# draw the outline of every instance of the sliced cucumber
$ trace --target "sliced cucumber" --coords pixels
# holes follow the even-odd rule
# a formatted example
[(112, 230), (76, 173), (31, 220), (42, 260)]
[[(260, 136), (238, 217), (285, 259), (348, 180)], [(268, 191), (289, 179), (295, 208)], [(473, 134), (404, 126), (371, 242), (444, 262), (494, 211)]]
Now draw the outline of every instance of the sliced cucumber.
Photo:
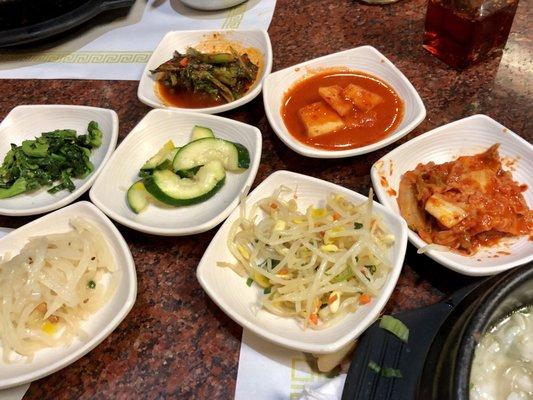
[(142, 211), (148, 206), (151, 195), (146, 189), (142, 181), (138, 181), (131, 185), (127, 192), (127, 202), (132, 211), (138, 214)]
[(221, 162), (226, 170), (232, 171), (236, 171), (240, 169), (248, 169), (250, 161), (249, 152), (244, 146), (221, 139), (215, 138), (205, 138), (191, 142), (180, 149), (173, 160), (173, 167), (174, 171), (183, 176), (189, 176), (190, 174), (188, 170), (206, 164), (210, 161), (217, 160)]
[(154, 169), (166, 159), (170, 152), (174, 150), (175, 147), (173, 142), (170, 140), (164, 144), (162, 148), (144, 164), (141, 168), (141, 170), (149, 170)]
[(180, 147), (176, 147), (170, 151), (162, 162), (156, 166), (156, 169), (162, 170), (163, 169), (167, 169), (171, 170), (172, 166), (173, 160), (178, 151), (179, 151)]
[(213, 131), (209, 128), (196, 125), (195, 125), (192, 130), (191, 135), (191, 141), (193, 141), (205, 138), (213, 138), (215, 137)]
[(169, 170), (155, 170), (152, 175), (144, 178), (144, 184), (148, 192), (154, 196), (157, 200), (171, 205), (178, 206), (189, 205), (201, 202), (211, 197), (223, 186), (225, 179), (225, 170), (222, 164), (216, 160), (208, 162), (198, 170), (198, 172), (193, 179), (187, 178), (181, 178)]

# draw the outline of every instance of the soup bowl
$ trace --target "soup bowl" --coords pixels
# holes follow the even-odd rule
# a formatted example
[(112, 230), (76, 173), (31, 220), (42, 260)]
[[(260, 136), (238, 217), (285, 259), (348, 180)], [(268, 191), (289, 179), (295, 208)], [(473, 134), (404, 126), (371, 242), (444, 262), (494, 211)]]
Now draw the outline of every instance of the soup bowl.
[(417, 399), (422, 400), (469, 400), (471, 368), (477, 345), (483, 337), (492, 327), (514, 311), (533, 304), (533, 263), (529, 263), (523, 266), (495, 276), (483, 282), (469, 293), (451, 312), (438, 331), (428, 351), (418, 386)]

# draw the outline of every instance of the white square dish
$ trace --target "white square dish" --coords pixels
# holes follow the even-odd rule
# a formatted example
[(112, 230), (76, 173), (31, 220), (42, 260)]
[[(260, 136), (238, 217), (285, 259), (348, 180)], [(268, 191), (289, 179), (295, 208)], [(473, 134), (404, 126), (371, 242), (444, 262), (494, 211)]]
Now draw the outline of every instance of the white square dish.
[[(253, 100), (261, 91), (265, 77), (269, 74), (272, 68), (272, 51), (270, 39), (267, 32), (263, 30), (235, 30), (216, 30), (171, 31), (165, 35), (152, 54), (144, 70), (140, 80), (137, 94), (140, 101), (154, 108), (169, 108), (200, 113), (214, 114), (224, 112), (236, 108)], [(220, 34), (229, 41), (237, 43), (247, 48), (251, 47), (260, 51), (264, 57), (256, 81), (244, 96), (232, 102), (212, 107), (200, 108), (182, 108), (165, 105), (155, 92), (155, 81), (152, 77), (150, 72), (164, 62), (171, 59), (174, 51), (184, 52), (187, 47), (194, 47), (213, 34)]]
[[(276, 344), (293, 349), (317, 354), (334, 352), (356, 338), (378, 318), (381, 311), (387, 302), (395, 286), (403, 264), (407, 241), (407, 225), (402, 219), (374, 201), (375, 212), (381, 215), (396, 240), (390, 251), (390, 258), (392, 262), (392, 270), (380, 293), (371, 303), (360, 308), (354, 313), (350, 313), (335, 325), (321, 330), (303, 329), (295, 319), (277, 316), (263, 309), (257, 310), (257, 300), (260, 295), (260, 288), (246, 286), (246, 280), (229, 268), (217, 267), (217, 262), (235, 262), (227, 246), (227, 240), (231, 226), (240, 214), (238, 208), (229, 216), (212, 240), (200, 262), (197, 269), (197, 277), (201, 285), (214, 302), (229, 316), (243, 327), (252, 331), (259, 336)], [(366, 201), (367, 197), (345, 188), (323, 180), (287, 171), (277, 171), (264, 180), (246, 199), (248, 206), (263, 198), (269, 196), (281, 185), (296, 189), (299, 209), (304, 211), (307, 206), (323, 201), (331, 193), (340, 193), (349, 200), (358, 203)]]
[(91, 203), (82, 201), (49, 214), (33, 221), (13, 231), (0, 239), (0, 254), (10, 253), (15, 255), (26, 244), (28, 239), (35, 236), (64, 232), (70, 229), (69, 221), (78, 217), (85, 218), (98, 228), (107, 241), (121, 275), (120, 281), (112, 298), (81, 326), (88, 335), (88, 341), (76, 339), (70, 346), (49, 348), (38, 351), (31, 362), (17, 361), (7, 365), (0, 360), (0, 390), (20, 385), (29, 382), (34, 381), (51, 374), (71, 364), (89, 352), (105, 339), (120, 323), (127, 315), (135, 302), (137, 290), (137, 284), (135, 266), (131, 253), (123, 237), (109, 219)]
[[(349, 157), (368, 153), (386, 146), (398, 140), (411, 131), (424, 120), (426, 112), (423, 102), (415, 88), (395, 65), (376, 49), (370, 46), (359, 47), (314, 59), (270, 74), (265, 81), (263, 91), (263, 97), (266, 114), (270, 124), (277, 135), (286, 145), (296, 152), (305, 156), (316, 158), (338, 158)], [(404, 103), (404, 116), (398, 127), (390, 134), (378, 142), (365, 146), (353, 149), (336, 151), (319, 149), (305, 145), (292, 136), (288, 131), (283, 121), (280, 111), (285, 93), (295, 83), (311, 73), (320, 69), (337, 67), (364, 72), (376, 76), (391, 86), (397, 93)]]
[(72, 192), (65, 190), (53, 194), (47, 193), (47, 188), (43, 188), (31, 193), (26, 193), (10, 198), (0, 200), (0, 215), (23, 216), (45, 213), (62, 207), (74, 201), (89, 189), (115, 148), (118, 136), (118, 118), (115, 111), (107, 109), (83, 106), (69, 105), (24, 105), (15, 107), (4, 119), (0, 124), (0, 152), (1, 162), (10, 149), (11, 142), (19, 146), (23, 141), (38, 136), (42, 133), (59, 129), (75, 129), (78, 135), (86, 134), (89, 121), (96, 121), (103, 134), (101, 146), (91, 152), (90, 160), (94, 166), (94, 171), (84, 179), (73, 179), (76, 189)]
[[(257, 128), (240, 122), (217, 116), (174, 110), (155, 109), (150, 111), (134, 128), (121, 143), (111, 158), (107, 166), (97, 180), (90, 192), (90, 198), (101, 210), (113, 219), (122, 224), (138, 231), (159, 235), (172, 236), (188, 235), (203, 232), (212, 228), (224, 220), (237, 205), (240, 193), (254, 181), (260, 162), (262, 141), (260, 132)], [(151, 204), (139, 214), (135, 214), (129, 207), (126, 201), (126, 190), (138, 179), (137, 175), (141, 166), (170, 139), (178, 146), (182, 146), (189, 141), (192, 128), (196, 125), (212, 128), (216, 137), (239, 143), (245, 146), (250, 154), (250, 167), (239, 173), (228, 172), (224, 186), (210, 199), (194, 205), (178, 207), (161, 207)]]
[[(530, 208), (533, 206), (533, 146), (519, 136), (486, 115), (475, 115), (439, 127), (413, 139), (395, 149), (376, 162), (371, 169), (372, 182), (380, 202), (389, 209), (400, 215), (396, 197), (402, 174), (413, 169), (420, 163), (424, 164), (432, 161), (439, 164), (453, 160), (462, 155), (471, 155), (480, 153), (495, 143), (500, 143), (499, 153), (504, 159), (511, 160), (513, 179), (521, 184), (527, 184), (529, 189), (523, 194)], [(468, 256), (449, 251), (428, 250), (425, 254), (442, 265), (462, 274), (474, 276), (492, 275), (533, 260), (533, 242), (526, 237), (501, 240), (499, 245), (479, 250), (476, 254)], [(418, 249), (427, 245), (414, 231), (409, 230), (409, 239)]]

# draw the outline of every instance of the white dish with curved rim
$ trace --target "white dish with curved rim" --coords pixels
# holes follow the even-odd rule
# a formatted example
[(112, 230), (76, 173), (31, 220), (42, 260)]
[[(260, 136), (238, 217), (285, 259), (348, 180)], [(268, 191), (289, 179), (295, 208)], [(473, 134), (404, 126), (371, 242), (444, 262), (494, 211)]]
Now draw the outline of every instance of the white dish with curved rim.
[[(170, 31), (166, 34), (156, 48), (149, 59), (140, 79), (137, 95), (140, 101), (154, 108), (166, 108), (201, 113), (214, 114), (224, 112), (236, 108), (249, 102), (260, 94), (265, 77), (269, 74), (272, 68), (272, 48), (268, 33), (264, 30), (240, 30), (222, 29), (215, 30)], [(157, 95), (155, 89), (155, 81), (152, 77), (150, 71), (171, 58), (174, 51), (184, 52), (187, 47), (194, 47), (203, 41), (206, 37), (216, 33), (223, 35), (228, 41), (240, 44), (244, 47), (254, 47), (263, 54), (263, 63), (260, 67), (256, 81), (244, 96), (229, 103), (207, 108), (183, 108), (166, 105)]]
[[(266, 114), (270, 124), (277, 135), (289, 148), (302, 155), (315, 158), (341, 158), (359, 155), (371, 152), (386, 146), (405, 136), (423, 121), (426, 115), (426, 111), (423, 102), (415, 88), (397, 67), (382, 54), (372, 46), (363, 46), (310, 60), (270, 74), (265, 81), (263, 91), (263, 97)], [(289, 133), (284, 123), (280, 112), (285, 93), (297, 82), (316, 71), (325, 68), (347, 68), (351, 70), (364, 72), (380, 78), (394, 89), (404, 103), (404, 116), (398, 127), (390, 134), (378, 142), (358, 148), (337, 151), (320, 149), (309, 146), (299, 141)]]
[(122, 273), (119, 284), (113, 297), (98, 311), (83, 323), (82, 327), (89, 337), (87, 341), (76, 339), (69, 347), (56, 347), (44, 349), (36, 353), (34, 358), (30, 363), (22, 359), (6, 365), (1, 359), (1, 343), (0, 347), (0, 390), (16, 386), (36, 380), (51, 374), (71, 364), (86, 354), (107, 338), (127, 315), (135, 302), (137, 290), (137, 284), (135, 266), (129, 247), (120, 233), (109, 219), (91, 203), (85, 201), (81, 201), (37, 219), (13, 231), (0, 239), (0, 254), (10, 253), (15, 255), (27, 242), (28, 238), (41, 235), (64, 232), (70, 229), (69, 221), (74, 218), (79, 217), (85, 218), (98, 227), (108, 243), (118, 268)]
[[(374, 202), (375, 211), (383, 217), (384, 221), (397, 240), (390, 251), (392, 270), (379, 295), (369, 304), (359, 308), (356, 312), (350, 314), (333, 326), (322, 330), (303, 330), (295, 319), (276, 316), (263, 309), (257, 311), (257, 301), (262, 290), (257, 287), (247, 287), (245, 279), (238, 275), (231, 269), (217, 266), (217, 262), (236, 262), (227, 246), (227, 239), (232, 223), (239, 217), (239, 209), (234, 210), (213, 238), (197, 268), (197, 277), (202, 287), (217, 305), (236, 322), (263, 338), (281, 346), (306, 352), (319, 354), (334, 352), (356, 338), (377, 319), (392, 293), (402, 268), (407, 242), (407, 226), (404, 220), (378, 203)], [(309, 205), (324, 201), (330, 193), (340, 193), (350, 200), (359, 203), (366, 201), (367, 197), (346, 188), (323, 180), (287, 171), (276, 171), (268, 177), (250, 193), (246, 201), (250, 205), (265, 197), (270, 196), (276, 188), (282, 185), (287, 187), (296, 189), (299, 208), (303, 210)]]
[[(224, 220), (238, 204), (239, 196), (242, 191), (253, 183), (260, 163), (262, 142), (261, 133), (256, 127), (222, 117), (177, 110), (154, 109), (149, 112), (133, 129), (121, 143), (96, 181), (90, 192), (90, 198), (104, 213), (121, 224), (142, 232), (167, 236), (180, 236), (203, 232), (212, 228)], [(126, 190), (138, 179), (138, 174), (140, 167), (170, 139), (177, 146), (182, 146), (189, 142), (192, 128), (195, 124), (212, 128), (216, 137), (240, 143), (246, 147), (250, 154), (250, 165), (248, 169), (238, 173), (227, 172), (225, 183), (215, 195), (207, 200), (194, 205), (179, 207), (165, 207), (151, 204), (139, 214), (135, 214), (129, 207), (126, 201)]]
[[(486, 115), (475, 115), (436, 128), (409, 141), (396, 148), (376, 162), (371, 169), (371, 176), (374, 188), (381, 203), (400, 216), (396, 193), (403, 173), (413, 169), (420, 163), (424, 164), (432, 161), (438, 164), (451, 161), (462, 155), (471, 155), (481, 153), (495, 143), (500, 143), (499, 154), (512, 165), (514, 180), (522, 184), (527, 184), (528, 188), (524, 195), (529, 207), (533, 208), (533, 146), (513, 132)], [(498, 245), (482, 249), (473, 255), (468, 256), (449, 251), (428, 250), (425, 254), (442, 265), (459, 273), (472, 276), (482, 276), (496, 274), (533, 260), (533, 242), (526, 237), (522, 237), (503, 240)], [(428, 245), (414, 231), (409, 230), (409, 239), (418, 249)]]
[(94, 171), (87, 177), (83, 179), (73, 179), (76, 188), (72, 193), (65, 190), (52, 194), (48, 193), (46, 188), (41, 188), (31, 193), (26, 193), (10, 198), (0, 200), (0, 214), (11, 216), (25, 216), (45, 213), (62, 207), (74, 201), (89, 189), (116, 147), (118, 135), (118, 117), (115, 111), (108, 109), (84, 106), (70, 105), (24, 105), (13, 108), (0, 124), (0, 163), (10, 149), (11, 142), (20, 146), (23, 140), (32, 139), (44, 132), (60, 129), (75, 129), (78, 135), (86, 134), (88, 123), (93, 120), (97, 122), (103, 134), (101, 146), (91, 152), (90, 159), (94, 166)]

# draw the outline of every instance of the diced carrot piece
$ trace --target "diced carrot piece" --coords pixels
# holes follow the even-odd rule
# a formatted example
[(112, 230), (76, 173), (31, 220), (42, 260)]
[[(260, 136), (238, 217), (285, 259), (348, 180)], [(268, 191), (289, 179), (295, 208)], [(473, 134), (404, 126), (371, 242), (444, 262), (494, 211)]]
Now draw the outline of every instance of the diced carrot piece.
[(329, 297), (328, 300), (328, 304), (332, 304), (335, 300), (336, 301), (338, 296), (336, 294), (334, 295)]
[(318, 323), (318, 315), (314, 313), (309, 316), (309, 319), (312, 324), (317, 325)]
[(363, 305), (367, 304), (371, 302), (371, 298), (370, 296), (366, 294), (362, 294), (359, 299), (359, 303), (362, 305)]
[(180, 60), (179, 65), (182, 67), (187, 67), (187, 66), (189, 62), (188, 58), (184, 58)]
[(340, 219), (341, 215), (336, 212), (334, 212), (332, 218), (333, 216), (333, 220), (336, 221)]

